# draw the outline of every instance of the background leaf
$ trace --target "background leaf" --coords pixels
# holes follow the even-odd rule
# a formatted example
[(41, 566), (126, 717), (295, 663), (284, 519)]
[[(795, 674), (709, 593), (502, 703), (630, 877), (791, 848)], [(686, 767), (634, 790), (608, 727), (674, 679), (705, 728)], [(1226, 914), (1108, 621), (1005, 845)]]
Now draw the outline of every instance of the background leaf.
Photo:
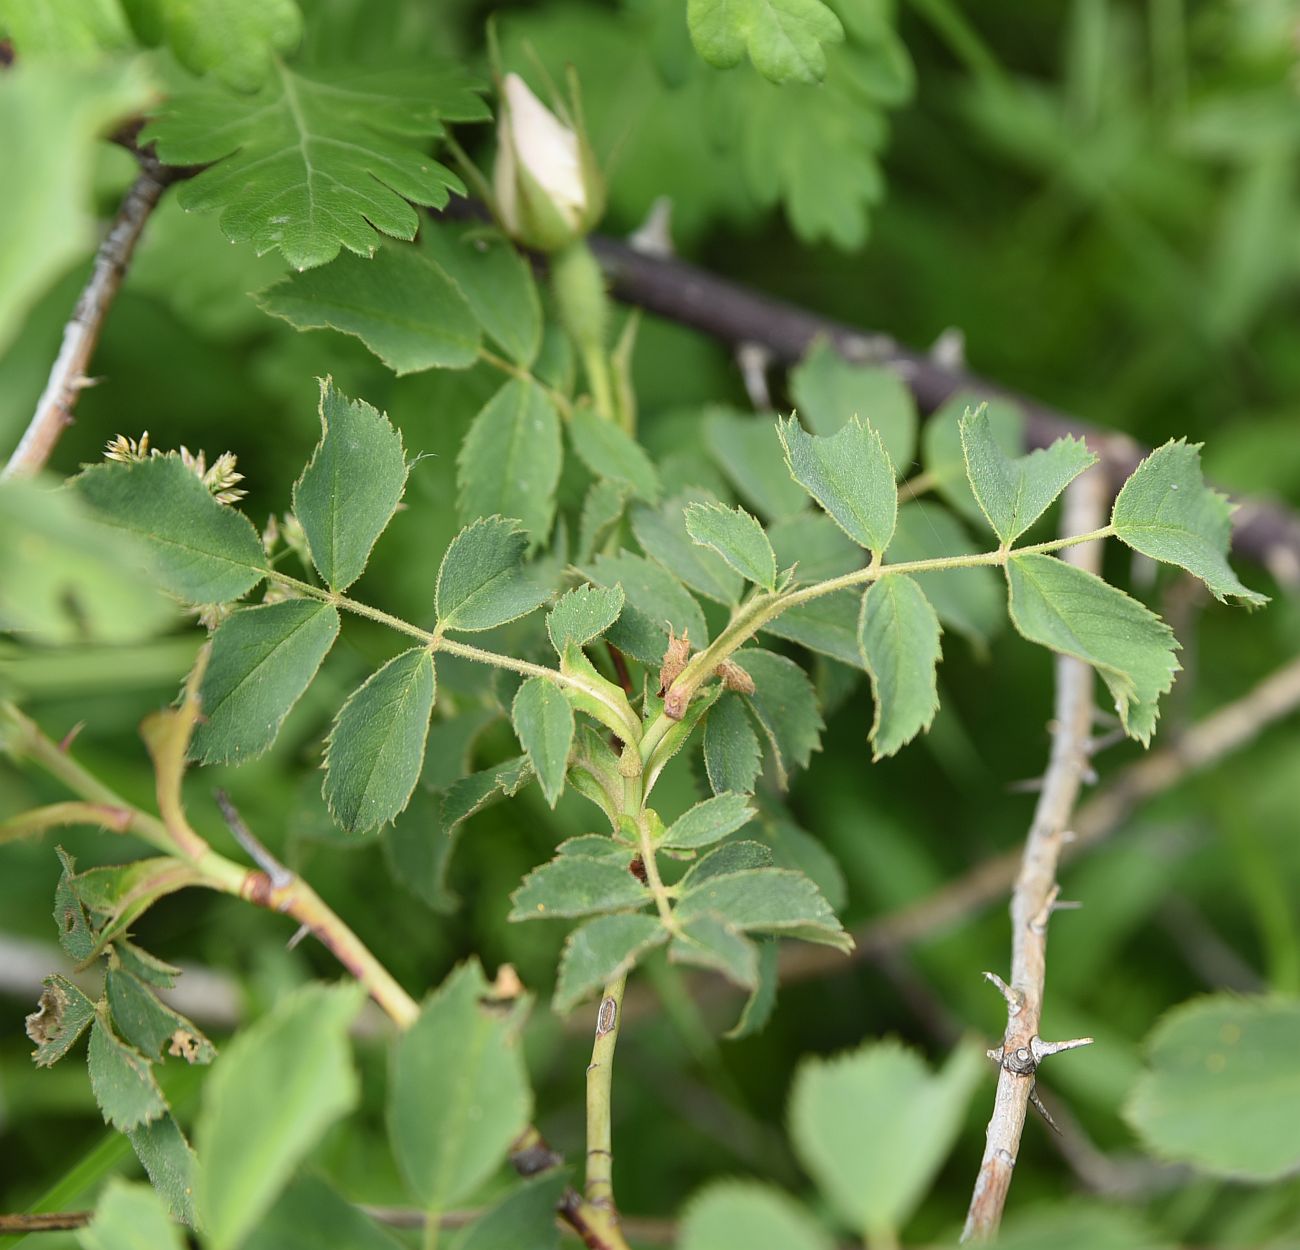
[(626, 601), (621, 586), (606, 588), (584, 585), (574, 588), (561, 597), (547, 616), (547, 630), (553, 646), (562, 658), (568, 646), (585, 646), (605, 632), (617, 619)]
[(837, 16), (819, 0), (689, 0), (687, 14), (692, 40), (701, 56), (712, 65), (722, 69), (735, 67), (746, 53), (763, 75), (775, 83), (810, 83), (820, 81), (826, 73), (826, 58), (822, 45), (840, 43), (845, 34)]
[(719, 1181), (711, 1184), (692, 1199), (684, 1212), (679, 1242), (680, 1250), (832, 1250), (833, 1240), (811, 1214), (780, 1190), (751, 1181)]
[(117, 1178), (112, 1178), (97, 1202), (94, 1217), (89, 1226), (77, 1233), (77, 1241), (84, 1250), (182, 1250), (183, 1242), (180, 1232), (172, 1223), (166, 1207), (148, 1185), (127, 1183)]
[(619, 427), (601, 417), (589, 407), (575, 408), (569, 423), (570, 438), (576, 455), (596, 476), (623, 485), (634, 495), (651, 503), (656, 502), (660, 494), (660, 485), (657, 472), (643, 448)]

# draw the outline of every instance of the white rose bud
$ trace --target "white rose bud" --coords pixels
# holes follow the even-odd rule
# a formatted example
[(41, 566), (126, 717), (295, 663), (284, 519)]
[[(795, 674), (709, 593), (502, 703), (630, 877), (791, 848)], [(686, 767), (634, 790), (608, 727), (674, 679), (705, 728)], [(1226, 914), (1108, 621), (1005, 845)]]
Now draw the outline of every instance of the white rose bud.
[(603, 211), (604, 186), (584, 135), (563, 124), (534, 94), (518, 74), (505, 75), (493, 181), (497, 214), (503, 227), (517, 242), (544, 252), (556, 252), (587, 233)]

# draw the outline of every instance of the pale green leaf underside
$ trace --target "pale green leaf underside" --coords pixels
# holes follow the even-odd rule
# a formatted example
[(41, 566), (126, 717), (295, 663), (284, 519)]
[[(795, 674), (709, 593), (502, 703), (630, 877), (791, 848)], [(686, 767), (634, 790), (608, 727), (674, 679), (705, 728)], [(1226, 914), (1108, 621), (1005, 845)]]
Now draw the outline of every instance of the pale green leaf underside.
[(940, 656), (940, 624), (934, 609), (916, 582), (904, 574), (886, 576), (869, 586), (863, 597), (858, 631), (862, 657), (871, 679), (875, 709), (870, 735), (875, 760), (893, 754), (919, 733), (929, 728), (939, 704), (936, 669)]
[(479, 359), (480, 342), (477, 325), (461, 292), (423, 248), (387, 241), (369, 258), (346, 254), (326, 265), (290, 275), (255, 296), (262, 309), (301, 330), (329, 328), (354, 336), (398, 376), (435, 368), (467, 369)]
[(425, 647), (415, 647), (390, 660), (351, 695), (336, 717), (327, 748), (323, 794), (333, 818), (348, 832), (363, 832), (391, 822), (403, 811), (420, 776), (428, 727), (435, 699), (436, 679), (433, 657)]
[(547, 588), (532, 578), (522, 562), (529, 539), (516, 520), (493, 516), (474, 522), (459, 533), (447, 549), (439, 568), (435, 599), (439, 630), (482, 631), (503, 624), (535, 610), (549, 595)]
[(610, 980), (629, 970), (644, 954), (667, 941), (668, 935), (657, 917), (643, 914), (617, 914), (589, 920), (570, 934), (562, 951), (554, 999), (555, 1010), (565, 1012)]
[(193, 605), (235, 600), (263, 579), (267, 562), (261, 541), (246, 516), (218, 502), (178, 456), (170, 454), (135, 463), (106, 463), (94, 466), (73, 479), (69, 487), (108, 525), (131, 533), (149, 556), (149, 569), (161, 587)]
[(531, 872), (511, 897), (513, 906), (508, 918), (513, 921), (584, 916), (606, 912), (638, 909), (651, 901), (648, 891), (629, 869), (626, 855), (620, 858), (596, 858), (566, 852)]
[(969, 482), (977, 501), (993, 529), (1004, 544), (1010, 545), (1035, 522), (1075, 477), (1097, 461), (1082, 439), (1064, 437), (1045, 448), (1016, 459), (1008, 458), (996, 440), (986, 409), (982, 408), (963, 417), (960, 428)]
[(536, 545), (546, 542), (555, 513), (555, 494), (563, 463), (560, 419), (552, 399), (536, 382), (524, 379), (511, 379), (487, 402), (474, 419), (458, 457), (459, 511), (464, 522), (492, 515), (518, 517)]
[(1300, 1122), (1295, 1113), (1300, 1087), (1296, 1056), (1300, 1051), (1300, 1004), (1287, 999), (1241, 998), (1224, 994), (1195, 1000), (1174, 1009), (1160, 1022), (1148, 1040), (1148, 1066), (1134, 1090), (1124, 1114), (1155, 1154), (1191, 1165), (1212, 1175), (1264, 1183), (1300, 1172)]
[(687, 19), (693, 43), (704, 60), (720, 69), (738, 65), (746, 53), (762, 75), (775, 83), (811, 83), (820, 81), (827, 73), (824, 46), (842, 43), (845, 31), (836, 15), (819, 0), (688, 0)]
[(553, 809), (563, 789), (566, 769), (575, 731), (575, 721), (572, 707), (562, 691), (551, 680), (538, 676), (529, 678), (520, 686), (512, 705), (512, 718), (515, 731), (539, 780), (548, 803)]
[(476, 961), (459, 966), (424, 1004), (416, 1022), (399, 1036), (394, 1052), (389, 1092), (388, 1115), (391, 1143), (400, 1168), (413, 1195), (424, 1208), (436, 1213), (470, 1196), (504, 1162), (511, 1144), (527, 1125), (532, 1102), (523, 1061), (510, 1017), (482, 1002), (490, 989)]
[(201, 689), (202, 714), (191, 744), (192, 757), (204, 763), (243, 761), (256, 757), (272, 745), (283, 721), (309, 685), (338, 635), (340, 623), (338, 609), (315, 600), (299, 598), (240, 610), (221, 623), (213, 637), (211, 653)]
[(1172, 441), (1152, 452), (1126, 482), (1113, 504), (1112, 523), (1120, 540), (1149, 557), (1177, 565), (1201, 579), (1221, 602), (1232, 595), (1255, 607), (1268, 601), (1266, 597), (1246, 588), (1226, 561), (1231, 538), (1231, 508), (1226, 498), (1205, 485), (1201, 469), (1199, 447), (1180, 440)]
[(778, 423), (778, 429), (791, 475), (829, 514), (853, 540), (876, 555), (884, 555), (895, 529), (898, 501), (893, 467), (875, 429), (852, 417), (836, 434), (826, 437), (807, 434), (794, 416)]
[(731, 508), (719, 503), (709, 504), (694, 503), (687, 507), (685, 515), (686, 530), (695, 543), (712, 549), (734, 570), (750, 581), (771, 592), (776, 588), (776, 559), (770, 542), (760, 523), (741, 508)]
[(141, 143), (155, 142), (161, 160), (174, 165), (211, 164), (177, 191), (181, 205), (194, 212), (220, 211), (220, 226), (233, 242), (250, 242), (260, 255), (278, 248), (292, 267), (304, 269), (331, 261), (343, 247), (365, 257), (374, 254), (379, 233), (413, 239), (420, 221), (413, 205), (444, 206), (451, 192), (465, 193), (459, 178), (426, 154), (424, 142), (443, 133), (443, 120), (476, 120), (487, 116), (473, 83), (456, 70), (444, 69), (374, 73), (331, 81), (313, 79), (278, 65), (272, 79), (256, 95), (241, 95), (205, 87), (171, 98), (142, 134)]
[(1140, 603), (1092, 574), (1045, 554), (1026, 554), (1009, 558), (1006, 569), (1009, 591), (1009, 611), (1014, 625), (1027, 639), (1094, 665), (1108, 686), (1126, 733), (1146, 744), (1156, 726), (1159, 696), (1168, 691), (1179, 668), (1174, 652), (1178, 645), (1169, 627)]

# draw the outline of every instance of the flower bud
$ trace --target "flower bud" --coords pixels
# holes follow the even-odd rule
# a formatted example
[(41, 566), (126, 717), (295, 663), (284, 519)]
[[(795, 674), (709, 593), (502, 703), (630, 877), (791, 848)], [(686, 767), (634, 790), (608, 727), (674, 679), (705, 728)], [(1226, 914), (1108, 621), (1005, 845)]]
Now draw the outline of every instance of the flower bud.
[(586, 235), (601, 215), (604, 205), (604, 184), (584, 134), (565, 125), (535, 95), (516, 73), (504, 76), (497, 152), (493, 180), (497, 215), (503, 228), (519, 243), (550, 254)]

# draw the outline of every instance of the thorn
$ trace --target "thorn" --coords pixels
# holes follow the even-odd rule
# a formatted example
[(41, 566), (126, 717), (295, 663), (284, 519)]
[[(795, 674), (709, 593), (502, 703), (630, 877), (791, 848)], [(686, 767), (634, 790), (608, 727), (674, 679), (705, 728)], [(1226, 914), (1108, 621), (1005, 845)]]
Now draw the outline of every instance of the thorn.
[(950, 371), (964, 371), (966, 364), (966, 345), (964, 331), (958, 327), (952, 326), (944, 329), (935, 340), (929, 351), (930, 358), (940, 368)]
[(1022, 991), (1014, 989), (1005, 982), (996, 973), (986, 970), (983, 974), (984, 978), (996, 988), (1007, 1003), (1009, 1016), (1017, 1016), (1023, 1008), (1024, 998)]
[(1115, 728), (1106, 733), (1089, 740), (1085, 748), (1088, 755), (1094, 757), (1104, 751), (1127, 740), (1127, 733), (1121, 728)]
[(67, 732), (58, 744), (58, 750), (62, 753), (67, 753), (76, 738), (85, 726), (86, 721), (79, 721)]
[(654, 200), (644, 221), (628, 238), (629, 245), (638, 253), (660, 259), (667, 259), (676, 255), (671, 236), (672, 200), (667, 196), (660, 196)]
[(1040, 793), (1044, 784), (1042, 776), (1012, 781), (1006, 785), (1006, 792), (1014, 794), (1021, 793)]
[(1090, 1037), (1077, 1038), (1059, 1042), (1046, 1042), (1036, 1035), (1030, 1040), (1030, 1048), (1035, 1064), (1040, 1063), (1045, 1058), (1070, 1050), (1092, 1044), (1094, 1039)]
[(1063, 1136), (1063, 1132), (1056, 1123), (1035, 1089), (1031, 1088), (1029, 1098), (1031, 1104), (1051, 1129), (1059, 1136)]
[[(1030, 922), (1030, 927), (1036, 934), (1045, 932), (1048, 920), (1053, 910), (1060, 891), (1060, 885), (1054, 882), (1043, 905)], [(1064, 834), (1061, 834), (1062, 840), (1064, 840)]]
[(294, 879), (294, 874), (276, 859), (272, 853), (260, 842), (247, 826), (224, 790), (215, 789), (214, 797), (231, 832), (241, 846), (266, 874), (273, 890), (281, 890), (290, 885)]
[(1079, 910), (1084, 906), (1081, 900), (1063, 900), (1059, 899), (1053, 902), (1051, 910), (1054, 913), (1060, 911), (1074, 911)]
[(743, 342), (736, 347), (735, 356), (751, 406), (761, 413), (773, 408), (767, 378), (767, 371), (771, 361), (771, 355), (767, 348), (760, 344), (751, 342)]
[(287, 950), (294, 950), (311, 931), (310, 926), (304, 922), (295, 932), (288, 941), (286, 945)]

